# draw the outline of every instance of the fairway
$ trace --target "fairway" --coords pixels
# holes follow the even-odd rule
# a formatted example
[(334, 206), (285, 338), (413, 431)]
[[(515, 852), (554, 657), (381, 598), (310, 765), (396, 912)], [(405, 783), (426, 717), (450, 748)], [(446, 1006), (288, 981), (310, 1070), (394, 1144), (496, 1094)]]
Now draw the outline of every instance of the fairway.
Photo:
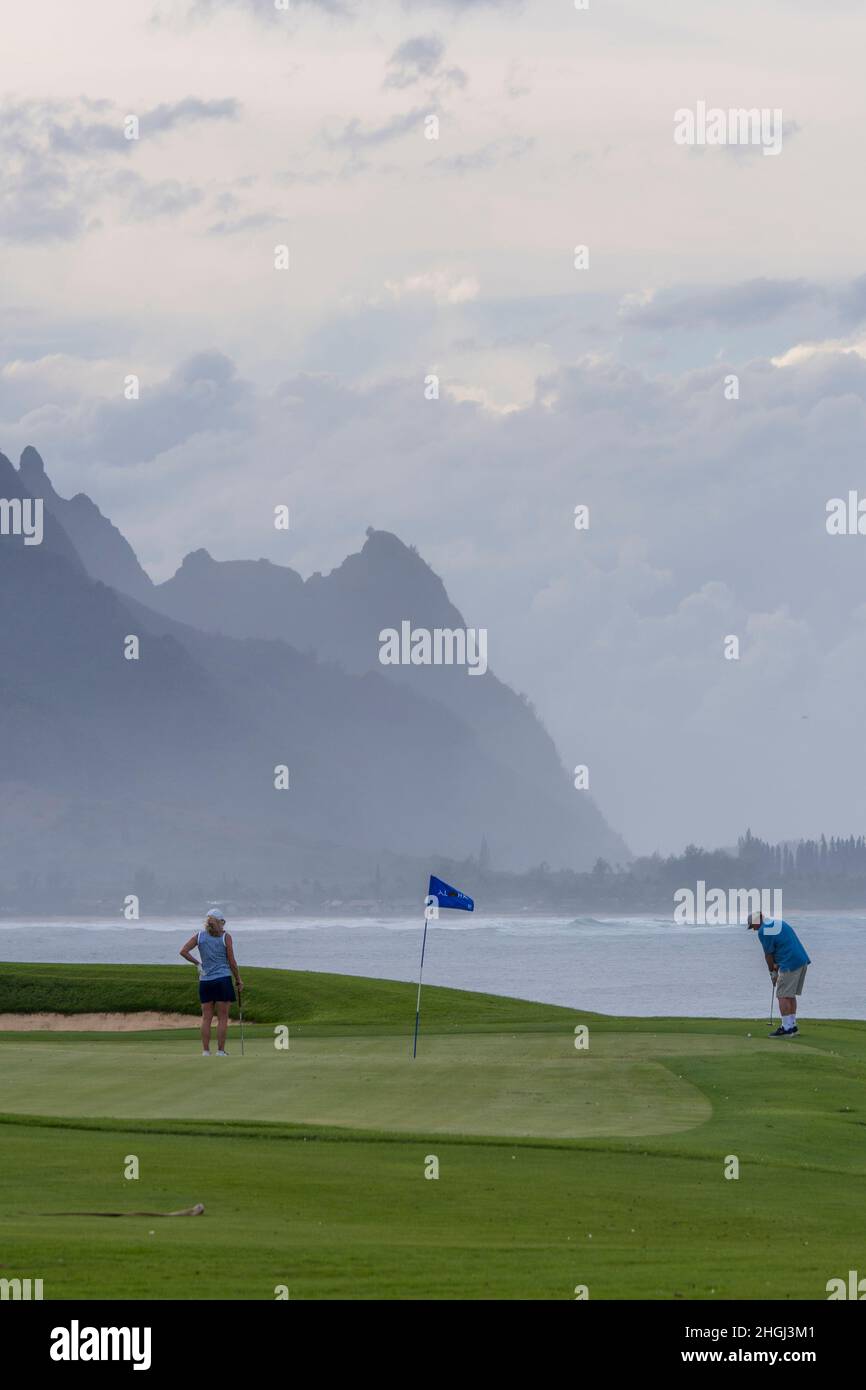
[[(0, 1189), (5, 1273), (44, 1278), (46, 1297), (273, 1299), (281, 1285), (297, 1298), (573, 1298), (576, 1284), (587, 1284), (592, 1298), (825, 1298), (826, 1280), (861, 1264), (866, 1228), (866, 1024), (809, 1021), (802, 1037), (779, 1043), (743, 1021), (605, 1018), (518, 1001), (433, 988), (417, 1061), (411, 1061), (412, 989), (395, 982), (250, 969), (246, 1056), (232, 1026), (229, 1058), (203, 1058), (194, 1032), (0, 1034)], [(80, 1011), (182, 1008), (189, 978), (180, 968), (5, 967), (0, 1010), (36, 1012), (74, 999)], [(171, 1211), (204, 1202), (204, 1217), (166, 1221), (133, 1215), (122, 1221), (68, 1213)], [(289, 1049), (274, 1047), (275, 1023), (289, 1028)], [(575, 1025), (588, 1027), (588, 1048), (575, 1048)], [(797, 1220), (780, 1220), (779, 1191)], [(725, 1177), (732, 1155), (740, 1167), (735, 1181)], [(124, 1176), (133, 1157), (139, 1177)]]

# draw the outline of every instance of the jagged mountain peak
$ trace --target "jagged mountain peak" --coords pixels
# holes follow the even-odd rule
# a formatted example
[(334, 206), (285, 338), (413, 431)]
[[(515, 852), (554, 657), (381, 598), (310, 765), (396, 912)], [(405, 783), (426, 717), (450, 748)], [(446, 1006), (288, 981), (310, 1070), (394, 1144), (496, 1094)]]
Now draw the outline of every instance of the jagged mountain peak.
[(323, 586), (356, 603), (364, 594), (373, 599), (385, 594), (400, 595), (416, 617), (439, 615), (445, 621), (459, 621), (460, 617), (449, 598), (443, 581), (412, 545), (408, 545), (392, 532), (367, 527), (365, 542), (360, 550), (350, 554), (326, 576), (316, 573), (307, 582), (308, 587), (314, 590)]
[(45, 466), (42, 457), (32, 445), (26, 445), (20, 456), (19, 468), (22, 475), (27, 479), (34, 477), (40, 478), (45, 476)]
[(206, 548), (202, 547), (188, 553), (182, 560), (178, 573), (206, 569), (218, 564)]
[(25, 493), (42, 498), (46, 513), (60, 528), (69, 547), (74, 551), (91, 577), (132, 596), (145, 599), (153, 586), (149, 577), (140, 565), (130, 544), (85, 492), (79, 492), (71, 499), (62, 498), (56, 491), (46, 470), (42, 457), (34, 446), (28, 444), (21, 453), (18, 470), (15, 474), (17, 487)]

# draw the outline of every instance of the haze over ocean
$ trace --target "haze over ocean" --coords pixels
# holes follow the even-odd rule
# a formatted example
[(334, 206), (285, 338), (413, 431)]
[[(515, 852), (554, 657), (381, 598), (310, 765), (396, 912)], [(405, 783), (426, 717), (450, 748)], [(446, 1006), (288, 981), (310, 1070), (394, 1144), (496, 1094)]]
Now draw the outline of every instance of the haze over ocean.
[[(518, 997), (616, 1015), (768, 1018), (769, 982), (759, 945), (741, 926), (676, 926), (660, 917), (594, 918), (511, 917), (478, 913), (455, 922), (441, 917), (429, 930), (424, 970), (425, 983)], [(411, 1021), (421, 939), (420, 918), (237, 919), (229, 923), (240, 964), (407, 980), (407, 1028)], [(177, 964), (179, 946), (199, 925), (193, 918), (181, 917), (137, 923), (32, 920), (0, 922), (0, 956), (16, 961)], [(787, 913), (813, 960), (801, 1006), (802, 1017), (866, 1018), (862, 981), (866, 976), (866, 913)], [(190, 1000), (195, 1004), (195, 980), (190, 970)]]

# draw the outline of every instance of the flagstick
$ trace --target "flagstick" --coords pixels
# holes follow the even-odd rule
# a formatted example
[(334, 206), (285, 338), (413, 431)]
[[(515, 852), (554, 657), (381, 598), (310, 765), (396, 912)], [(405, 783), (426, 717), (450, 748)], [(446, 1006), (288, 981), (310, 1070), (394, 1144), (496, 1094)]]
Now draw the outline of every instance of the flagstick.
[(425, 911), (424, 930), (422, 940), (422, 947), (419, 974), (418, 991), (416, 1005), (416, 1015), (413, 1048), (413, 1059), (415, 1059), (417, 1052), (417, 1045), (420, 1017), (421, 984), (426, 943), (426, 938), (428, 923), (428, 919)]

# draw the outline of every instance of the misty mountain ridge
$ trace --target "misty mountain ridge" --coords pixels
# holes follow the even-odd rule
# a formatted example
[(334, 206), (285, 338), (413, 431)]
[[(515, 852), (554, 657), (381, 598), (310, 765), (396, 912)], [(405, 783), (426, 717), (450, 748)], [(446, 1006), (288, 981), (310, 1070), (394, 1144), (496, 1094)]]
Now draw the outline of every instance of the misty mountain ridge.
[[(379, 856), (467, 857), (487, 838), (493, 861), (517, 870), (544, 861), (563, 867), (588, 867), (599, 857), (622, 862), (629, 854), (585, 792), (575, 792), (550, 739), (526, 703), (490, 672), (472, 678), (460, 667), (381, 666), (378, 632), (407, 620), (427, 629), (465, 626), (439, 578), (416, 553), (389, 533), (370, 530), (363, 548), (331, 573), (308, 578), (265, 560), (218, 562), (201, 549), (187, 556), (172, 580), (152, 585), (125, 538), (84, 494), (68, 502), (57, 494), (35, 449), (26, 449), (18, 472), (0, 455), (0, 496), (40, 496), (45, 510), (45, 544), (25, 551), (0, 537), (0, 612), (3, 618), (2, 692), (9, 758), (1, 777), (29, 810), (20, 825), (4, 815), (0, 875), (59, 873), (118, 885), (142, 868), (171, 881), (213, 882), (230, 867), (240, 880), (285, 884), (313, 875), (329, 884), (372, 877)], [(290, 767), (290, 791), (274, 791), (273, 774), (278, 763)], [(141, 639), (141, 660), (124, 660), (123, 645), (130, 633)]]
[[(240, 637), (279, 637), (295, 647), (357, 673), (377, 671), (441, 702), (470, 723), (487, 752), (520, 774), (528, 787), (550, 788), (557, 778), (563, 780), (564, 817), (583, 816), (552, 740), (524, 700), (490, 672), (470, 679), (465, 667), (453, 665), (382, 665), (379, 659), (381, 631), (399, 628), (405, 620), (428, 631), (466, 629), (462, 615), (451, 602), (442, 581), (416, 551), (388, 532), (368, 528), (364, 545), (327, 575), (316, 572), (305, 581), (296, 571), (262, 559), (255, 561), (216, 561), (202, 548), (188, 555), (172, 578), (154, 587), (147, 601), (153, 608), (199, 629)], [(561, 836), (556, 835), (546, 859), (565, 864)], [(608, 844), (608, 854), (619, 860), (629, 858), (624, 844)]]

